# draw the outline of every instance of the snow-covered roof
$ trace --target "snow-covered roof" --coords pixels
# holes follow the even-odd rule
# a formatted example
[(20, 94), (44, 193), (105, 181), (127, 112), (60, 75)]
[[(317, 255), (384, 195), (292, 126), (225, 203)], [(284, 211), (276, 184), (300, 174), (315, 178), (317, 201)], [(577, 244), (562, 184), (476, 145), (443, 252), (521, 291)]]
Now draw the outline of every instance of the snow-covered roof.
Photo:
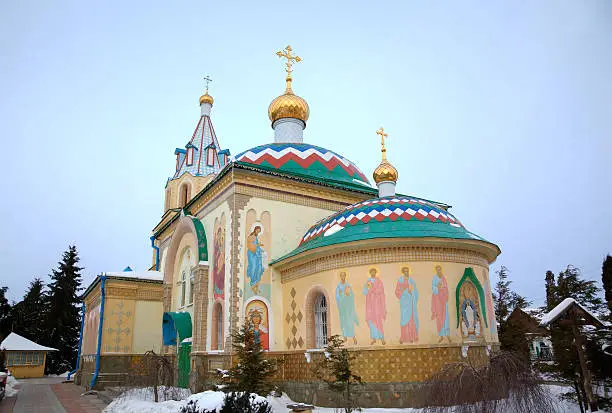
[(11, 351), (57, 351), (57, 349), (43, 346), (36, 343), (13, 332), (11, 332), (0, 344), (0, 349)]
[(596, 321), (603, 325), (603, 323), (592, 313), (585, 308), (574, 299), (570, 297), (565, 299), (559, 304), (555, 307), (549, 312), (543, 315), (540, 322), (540, 325), (545, 326), (549, 325), (555, 321), (564, 313), (568, 310), (574, 305), (578, 306), (580, 309), (590, 316)]
[(163, 273), (159, 271), (135, 271), (129, 270), (131, 271), (113, 272), (105, 272), (101, 274), (108, 277), (133, 278), (136, 279), (158, 281), (163, 281)]

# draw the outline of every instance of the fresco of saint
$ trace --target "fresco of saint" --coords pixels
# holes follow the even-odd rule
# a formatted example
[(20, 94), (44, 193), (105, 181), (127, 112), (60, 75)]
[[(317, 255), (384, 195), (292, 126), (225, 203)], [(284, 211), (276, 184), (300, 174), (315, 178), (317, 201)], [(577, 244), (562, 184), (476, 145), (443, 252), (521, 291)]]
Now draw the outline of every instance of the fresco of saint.
[(216, 231), (214, 238), (214, 249), (213, 286), (213, 295), (215, 299), (217, 298), (224, 299), (225, 267), (225, 231), (223, 223), (225, 219), (222, 219), (220, 224)]
[(340, 281), (336, 288), (336, 298), (339, 315), (340, 324), (343, 336), (346, 342), (349, 338), (353, 338), (353, 344), (357, 344), (357, 340), (355, 336), (355, 326), (359, 324), (355, 308), (354, 295), (352, 287), (346, 280), (347, 272), (342, 270), (339, 275), (340, 277)]
[(462, 334), (465, 339), (469, 341), (475, 341), (481, 334), (481, 325), (480, 316), (477, 303), (478, 301), (476, 294), (476, 289), (472, 283), (465, 283), (461, 288), (461, 298), (460, 296), (461, 304), (460, 309), (462, 321), (461, 326)]
[(372, 340), (371, 344), (374, 345), (378, 339), (384, 345), (385, 343), (383, 322), (386, 318), (386, 305), (384, 287), (382, 281), (377, 276), (378, 270), (373, 267), (368, 270), (370, 275), (366, 283), (363, 288), (363, 293), (366, 297), (366, 320), (370, 329), (370, 336)]
[(395, 292), (396, 297), (399, 299), (400, 309), (400, 323), (401, 329), (400, 344), (418, 342), (418, 330), (419, 326), (417, 305), (418, 301), (418, 292), (415, 281), (410, 276), (410, 268), (404, 265), (401, 269), (402, 274), (397, 281)]
[(264, 304), (258, 301), (255, 301), (248, 304), (248, 318), (249, 324), (253, 332), (253, 336), (256, 343), (259, 343), (262, 350), (269, 350), (269, 334), (267, 326), (267, 312), (264, 306)]
[(450, 343), (450, 332), (449, 323), (448, 302), (449, 294), (447, 280), (443, 273), (441, 265), (436, 265), (435, 268), (436, 273), (432, 280), (432, 292), (431, 315), (431, 319), (436, 321), (436, 330), (438, 334), (440, 343), (446, 338)]
[(264, 244), (260, 241), (259, 236), (262, 230), (262, 226), (258, 224), (254, 226), (252, 231), (247, 238), (247, 276), (249, 279), (250, 287), (254, 294), (261, 294), (259, 287), (265, 267), (264, 266), (267, 259), (267, 255), (263, 248)]

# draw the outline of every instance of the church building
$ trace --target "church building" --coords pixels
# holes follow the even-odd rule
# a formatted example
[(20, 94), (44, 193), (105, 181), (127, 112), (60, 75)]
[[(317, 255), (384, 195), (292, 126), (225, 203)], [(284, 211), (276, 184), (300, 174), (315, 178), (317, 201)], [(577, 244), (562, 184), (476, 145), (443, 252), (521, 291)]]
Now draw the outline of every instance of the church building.
[(485, 364), (491, 350), (499, 346), (489, 278), (489, 266), (501, 252), (496, 245), (469, 231), (444, 203), (395, 192), (399, 173), (387, 158), (384, 128), (376, 131), (381, 141), (381, 161), (370, 179), (358, 166), (337, 152), (316, 145), (317, 137), (304, 137), (309, 115), (308, 102), (293, 92), (292, 64), (300, 61), (289, 46), (276, 54), (286, 60), (285, 92), (271, 101), (268, 112), (275, 139), (241, 152), (227, 149), (232, 137), (217, 136), (211, 116), (214, 101), (208, 90), (200, 99), (200, 117), (189, 143), (175, 151), (176, 167), (166, 185), (164, 215), (152, 231), (153, 264), (150, 270), (163, 273), (163, 315), (159, 323), (164, 353), (177, 358), (178, 382), (198, 392), (217, 368), (228, 368), (233, 363), (231, 332), (247, 322), (270, 357), (283, 359), (277, 378), (292, 399), (324, 405), (329, 402), (320, 392), (311, 368), (332, 334), (343, 336), (347, 347), (357, 355), (355, 367), (372, 396), (371, 404), (381, 406), (402, 406), (410, 383), (422, 381), (448, 363), (466, 358)]

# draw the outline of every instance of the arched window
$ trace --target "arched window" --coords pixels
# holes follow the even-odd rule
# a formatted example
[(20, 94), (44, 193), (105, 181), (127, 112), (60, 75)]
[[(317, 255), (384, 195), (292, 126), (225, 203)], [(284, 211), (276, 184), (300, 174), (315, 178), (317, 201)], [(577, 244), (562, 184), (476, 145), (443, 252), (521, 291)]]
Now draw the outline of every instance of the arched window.
[(187, 272), (184, 268), (181, 274), (181, 298), (180, 302), (181, 307), (184, 307), (186, 303), (186, 284)]
[(186, 183), (181, 186), (180, 193), (179, 207), (184, 207), (190, 199), (190, 186)]
[(193, 304), (194, 300), (194, 273), (192, 272), (190, 273), (189, 282), (189, 304)]
[[(191, 303), (190, 297), (192, 293), (188, 289), (191, 283), (190, 278), (191, 269), (193, 265), (192, 260), (191, 252), (188, 247), (184, 252), (181, 258), (178, 275), (177, 284), (178, 291), (177, 294), (177, 305), (179, 309)], [(188, 299), (190, 302), (187, 302)]]
[(314, 312), (315, 342), (316, 348), (322, 348), (327, 346), (328, 336), (328, 328), (327, 321), (328, 317), (327, 308), (327, 303), (326, 299), (324, 295), (320, 293), (315, 299), (314, 304)]
[(213, 305), (212, 324), (211, 331), (212, 335), (211, 344), (211, 350), (222, 350), (224, 337), (223, 336), (223, 309), (221, 303), (218, 302)]

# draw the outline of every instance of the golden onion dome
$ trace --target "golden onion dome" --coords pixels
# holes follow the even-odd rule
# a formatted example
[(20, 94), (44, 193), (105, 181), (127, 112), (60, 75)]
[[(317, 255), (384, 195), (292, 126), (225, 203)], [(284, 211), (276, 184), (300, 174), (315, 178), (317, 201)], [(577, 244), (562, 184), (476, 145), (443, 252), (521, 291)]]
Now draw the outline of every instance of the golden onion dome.
[(302, 98), (294, 94), (291, 87), (292, 78), (288, 75), (286, 79), (287, 84), (285, 93), (274, 99), (269, 106), (268, 111), (268, 115), (272, 123), (279, 119), (286, 118), (295, 118), (301, 120), (305, 124), (309, 117), (309, 107), (306, 101)]
[(383, 182), (397, 182), (398, 178), (398, 172), (396, 168), (391, 165), (385, 158), (375, 170), (373, 174), (373, 178), (376, 184)]
[(205, 94), (200, 97), (200, 105), (204, 104), (202, 103), (207, 103), (213, 106), (214, 100), (212, 96), (208, 94), (208, 89)]

